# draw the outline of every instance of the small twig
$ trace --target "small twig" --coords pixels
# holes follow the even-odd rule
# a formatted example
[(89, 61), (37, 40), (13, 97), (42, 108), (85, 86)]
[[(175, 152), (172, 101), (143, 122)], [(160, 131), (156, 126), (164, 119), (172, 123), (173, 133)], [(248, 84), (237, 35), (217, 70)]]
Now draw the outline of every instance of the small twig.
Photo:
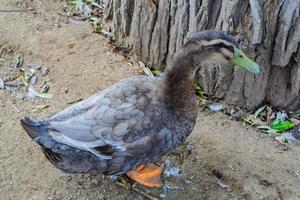
[(1, 57), (3, 52), (5, 48), (5, 46), (2, 46), (0, 49), (0, 57)]
[(17, 112), (18, 113), (20, 113), (20, 111), (12, 102), (11, 104), (13, 107)]
[(79, 98), (79, 99), (74, 100), (67, 103), (68, 104), (73, 104), (83, 100), (83, 98)]
[[(132, 187), (132, 190), (138, 194), (144, 197), (145, 197), (150, 200), (159, 200), (159, 199), (154, 197), (139, 189), (134, 187)], [(116, 182), (117, 185), (123, 187), (123, 188), (127, 188), (126, 185), (120, 182)]]

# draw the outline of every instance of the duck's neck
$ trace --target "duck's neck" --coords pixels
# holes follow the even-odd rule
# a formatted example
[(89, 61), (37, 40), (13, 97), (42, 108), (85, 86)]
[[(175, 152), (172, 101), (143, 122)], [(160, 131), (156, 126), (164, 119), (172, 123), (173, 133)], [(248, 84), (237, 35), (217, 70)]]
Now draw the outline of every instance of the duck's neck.
[(164, 91), (164, 96), (169, 104), (177, 110), (189, 110), (194, 104), (193, 100), (194, 102), (195, 86), (194, 78), (195, 74), (193, 64), (193, 59), (192, 55), (186, 54), (179, 52), (174, 57), (172, 64), (166, 68), (165, 74), (163, 82), (164, 86), (163, 85)]

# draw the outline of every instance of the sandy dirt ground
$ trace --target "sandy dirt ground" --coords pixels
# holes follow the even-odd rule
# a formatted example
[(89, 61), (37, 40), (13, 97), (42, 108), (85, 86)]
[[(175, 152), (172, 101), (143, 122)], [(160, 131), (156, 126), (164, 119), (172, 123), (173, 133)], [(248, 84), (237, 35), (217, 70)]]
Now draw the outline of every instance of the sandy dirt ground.
[[(27, 115), (43, 118), (55, 113), (68, 106), (70, 102), (86, 97), (121, 79), (135, 75), (136, 71), (123, 56), (111, 52), (111, 48), (104, 37), (94, 33), (89, 23), (68, 19), (63, 10), (65, 2), (57, 0), (30, 0), (24, 1), (18, 0), (1, 0), (0, 9), (14, 9), (26, 6), (33, 9), (26, 12), (0, 12), (0, 59), (0, 77), (4, 80), (13, 74), (14, 70), (11, 66), (17, 55), (24, 55), (24, 68), (28, 64), (42, 64), (49, 67), (49, 73), (38, 80), (38, 85), (45, 81), (50, 81), (50, 93), (55, 96), (48, 100), (26, 98), (26, 93), (24, 87), (16, 90), (12, 87), (8, 90), (0, 89), (0, 199), (35, 199), (40, 200), (49, 199), (144, 199), (145, 197), (116, 185), (102, 176), (78, 175), (65, 174), (51, 165), (44, 157), (38, 146), (27, 136), (20, 126), (19, 120)], [(181, 173), (179, 177), (163, 177), (170, 188), (166, 199), (260, 199), (272, 200), (279, 199), (285, 200), (300, 199), (300, 145), (292, 144), (286, 148), (265, 135), (245, 126), (240, 122), (234, 121), (222, 113), (211, 113), (206, 110), (199, 110), (199, 116), (194, 131), (183, 146), (164, 158), (170, 160), (173, 165), (180, 168)], [(162, 190), (138, 187), (158, 198)], [(189, 142), (194, 147), (189, 154), (186, 147)], [(38, 109), (43, 105), (50, 105), (46, 108)]]

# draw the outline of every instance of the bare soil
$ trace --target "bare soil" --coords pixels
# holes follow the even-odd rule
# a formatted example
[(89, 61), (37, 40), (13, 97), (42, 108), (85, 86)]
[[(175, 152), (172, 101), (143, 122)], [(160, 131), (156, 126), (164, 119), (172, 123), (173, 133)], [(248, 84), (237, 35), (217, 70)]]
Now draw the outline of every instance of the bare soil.
[[(0, 199), (139, 199), (145, 199), (140, 195), (116, 185), (102, 176), (78, 175), (65, 174), (51, 165), (44, 157), (38, 146), (25, 134), (19, 123), (19, 119), (27, 115), (43, 118), (55, 113), (68, 106), (70, 102), (92, 95), (95, 91), (103, 89), (121, 79), (134, 75), (136, 71), (123, 56), (113, 53), (106, 39), (95, 33), (88, 22), (82, 22), (70, 19), (66, 16), (63, 10), (65, 2), (57, 0), (50, 1), (44, 0), (1, 0), (0, 9), (14, 9), (24, 6), (33, 8), (25, 12), (0, 12), (0, 58), (5, 59), (0, 61), (0, 78), (5, 80), (15, 72), (11, 66), (17, 55), (24, 54), (24, 64), (42, 64), (48, 66), (50, 71), (45, 77), (41, 77), (37, 82), (50, 81), (50, 93), (55, 95), (50, 100), (34, 99), (27, 99), (25, 89), (9, 90), (0, 90)], [(180, 168), (182, 174), (178, 177), (163, 178), (170, 188), (167, 199), (281, 199), (285, 200), (300, 199), (300, 145), (292, 144), (287, 148), (279, 144), (269, 137), (250, 128), (246, 127), (240, 122), (234, 121), (222, 113), (211, 113), (206, 110), (199, 110), (199, 116), (194, 131), (183, 146), (164, 158), (171, 160), (172, 164)], [(137, 186), (143, 190), (159, 198), (160, 189), (151, 189)], [(194, 147), (189, 154), (186, 147), (187, 143), (191, 143)], [(46, 108), (39, 109), (42, 105), (50, 105)]]

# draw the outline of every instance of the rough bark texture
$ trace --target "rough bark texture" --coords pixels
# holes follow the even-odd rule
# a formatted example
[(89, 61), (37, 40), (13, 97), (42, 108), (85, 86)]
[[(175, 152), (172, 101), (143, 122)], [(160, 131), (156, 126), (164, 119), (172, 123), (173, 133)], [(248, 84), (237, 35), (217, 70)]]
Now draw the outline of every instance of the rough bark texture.
[(226, 31), (236, 36), (244, 46), (248, 46), (247, 53), (263, 67), (263, 72), (257, 76), (229, 66), (217, 66), (211, 63), (207, 63), (208, 66), (203, 66), (198, 74), (199, 82), (210, 95), (250, 110), (265, 102), (282, 109), (296, 110), (300, 108), (300, 5), (300, 0), (214, 0), (108, 0), (105, 11), (107, 21), (112, 25), (114, 37), (132, 47), (139, 59), (156, 68), (162, 67), (169, 63), (174, 53), (193, 33), (207, 29), (218, 29)]

